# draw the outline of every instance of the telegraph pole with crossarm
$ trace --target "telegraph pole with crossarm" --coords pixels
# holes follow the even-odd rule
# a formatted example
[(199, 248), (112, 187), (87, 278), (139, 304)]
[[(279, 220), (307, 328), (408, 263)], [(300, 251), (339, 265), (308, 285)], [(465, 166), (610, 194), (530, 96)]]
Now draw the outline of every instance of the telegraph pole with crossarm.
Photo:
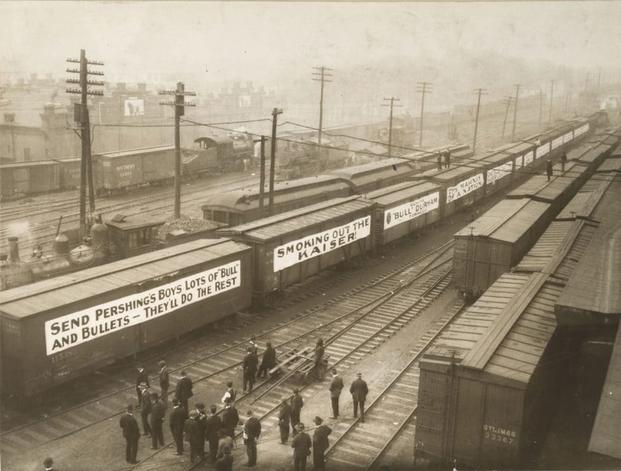
[(433, 84), (429, 82), (424, 81), (422, 82), (417, 82), (417, 92), (421, 94), (421, 105), (420, 124), (419, 147), (422, 147), (423, 139), (423, 127), (424, 111), (425, 95), (432, 92), (432, 86)]
[(392, 140), (393, 118), (393, 111), (394, 107), (398, 107), (402, 106), (394, 103), (400, 101), (400, 98), (391, 97), (389, 98), (384, 98), (384, 101), (388, 102), (387, 104), (383, 104), (380, 106), (386, 107), (390, 107), (389, 122), (388, 146), (388, 157), (390, 158), (392, 155)]
[(174, 219), (180, 218), (181, 200), (181, 159), (180, 136), (180, 119), (185, 113), (185, 106), (195, 106), (195, 104), (184, 100), (186, 96), (196, 96), (195, 92), (186, 91), (183, 82), (178, 82), (176, 90), (168, 90), (158, 91), (159, 95), (174, 95), (174, 101), (164, 102), (160, 102), (161, 105), (174, 106), (174, 111), (175, 131), (174, 135), (175, 147), (175, 162), (174, 185)]
[(322, 140), (323, 118), (324, 89), (324, 83), (328, 83), (332, 82), (329, 79), (334, 77), (329, 72), (334, 70), (332, 69), (323, 66), (319, 67), (313, 67), (313, 69), (317, 71), (312, 73), (313, 77), (312, 80), (321, 82), (320, 91), (319, 125), (318, 132), (318, 145), (321, 146)]
[(66, 69), (67, 73), (79, 74), (79, 79), (70, 78), (66, 79), (66, 83), (77, 84), (80, 88), (67, 88), (66, 92), (72, 94), (78, 94), (82, 97), (80, 103), (74, 103), (74, 121), (78, 123), (80, 128), (79, 136), (81, 140), (80, 190), (80, 201), (79, 205), (80, 213), (80, 234), (82, 238), (87, 235), (86, 212), (86, 189), (89, 188), (89, 210), (91, 214), (95, 212), (95, 196), (92, 165), (90, 127), (88, 108), (88, 96), (103, 96), (103, 91), (88, 87), (103, 86), (104, 82), (96, 80), (89, 80), (89, 76), (104, 76), (103, 72), (89, 69), (88, 65), (103, 66), (103, 62), (87, 60), (85, 49), (81, 49), (79, 59), (68, 58), (66, 62), (79, 64), (79, 69), (71, 68)]
[(480, 105), (481, 101), (481, 96), (486, 93), (485, 89), (479, 88), (474, 90), (477, 95), (478, 95), (477, 100), (475, 123), (473, 139), (472, 150), (474, 152), (476, 148), (476, 144), (478, 128), (479, 118)]

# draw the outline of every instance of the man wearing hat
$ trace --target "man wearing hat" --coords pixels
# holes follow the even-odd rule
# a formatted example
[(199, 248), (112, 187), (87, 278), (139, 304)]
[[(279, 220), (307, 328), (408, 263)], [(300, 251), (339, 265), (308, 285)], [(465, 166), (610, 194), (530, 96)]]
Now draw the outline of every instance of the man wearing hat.
[(120, 420), (120, 426), (123, 431), (123, 436), (126, 442), (126, 461), (131, 464), (134, 464), (138, 461), (136, 461), (138, 445), (140, 434), (137, 421), (133, 415), (133, 405), (129, 404), (127, 407), (127, 412), (123, 414)]
[(315, 471), (321, 471), (325, 469), (325, 452), (329, 446), (329, 442), (328, 437), (333, 430), (322, 422), (324, 421), (319, 417), (317, 416), (313, 419), (316, 426), (313, 436), (313, 465)]
[(307, 458), (310, 454), (312, 443), (310, 436), (304, 431), (304, 423), (298, 423), (296, 427), (297, 433), (293, 439), (291, 446), (294, 450), (294, 467), (295, 471), (306, 471), (306, 466)]
[(141, 415), (141, 419), (143, 427), (143, 436), (151, 436), (152, 431), (149, 422), (149, 416), (151, 413), (152, 408), (151, 395), (151, 391), (146, 383), (141, 383), (139, 387), (141, 391), (142, 401)]
[(246, 466), (256, 466), (257, 456), (257, 441), (261, 433), (261, 426), (260, 422), (253, 414), (252, 410), (248, 410), (247, 414), (247, 418), (244, 424), (243, 431), (244, 443), (245, 441), (248, 460)]
[(217, 409), (216, 405), (210, 405), (210, 412), (205, 422), (205, 438), (209, 444), (209, 453), (211, 462), (214, 463), (216, 459), (218, 447), (218, 432), (222, 427), (222, 421), (219, 415), (217, 415)]
[(151, 419), (152, 441), (152, 449), (157, 449), (161, 446), (164, 446), (163, 429), (163, 424), (166, 408), (162, 401), (159, 398), (157, 393), (153, 392), (151, 395), (152, 406), (151, 407)]
[(190, 444), (190, 459), (193, 464), (196, 460), (200, 461), (202, 458), (200, 454), (201, 442), (204, 440), (200, 431), (200, 426), (197, 420), (198, 416), (198, 412), (196, 410), (192, 410), (189, 415), (189, 418), (185, 422), (184, 428), (185, 438)]
[(358, 408), (360, 408), (361, 418), (361, 422), (364, 422), (364, 405), (368, 391), (368, 387), (366, 382), (361, 378), (362, 374), (359, 372), (357, 375), (357, 379), (353, 381), (350, 387), (350, 392), (352, 395), (353, 402), (354, 418), (357, 418), (358, 414), (357, 415)]
[(293, 392), (294, 394), (291, 399), (291, 424), (294, 430), (293, 434), (297, 433), (296, 425), (300, 423), (300, 416), (302, 408), (304, 404), (303, 398), (299, 395), (299, 389), (295, 388)]
[(229, 437), (234, 438), (235, 434), (235, 429), (239, 422), (239, 415), (237, 410), (228, 398), (226, 403), (225, 408), (222, 413), (222, 426), (226, 432)]
[(329, 388), (331, 398), (331, 402), (333, 414), (332, 418), (336, 419), (339, 415), (339, 400), (341, 392), (344, 386), (342, 378), (338, 376), (337, 371), (334, 367), (332, 370), (332, 379)]
[(138, 373), (136, 379), (136, 390), (138, 401), (138, 407), (141, 407), (142, 403), (143, 395), (143, 390), (140, 386), (144, 383), (148, 389), (150, 386), (148, 375), (145, 370), (142, 366), (138, 366), (137, 369)]
[(168, 391), (170, 383), (169, 376), (169, 371), (165, 361), (161, 360), (159, 363), (160, 368), (159, 375), (160, 391), (160, 396), (164, 404), (167, 405), (168, 395)]
[(193, 396), (193, 384), (191, 379), (187, 375), (186, 371), (182, 370), (180, 373), (181, 377), (178, 381), (176, 387), (175, 397), (179, 400), (183, 408), (186, 412), (187, 415), (189, 412), (188, 400)]
[(169, 417), (169, 424), (176, 446), (176, 454), (180, 455), (184, 452), (183, 440), (183, 436), (185, 421), (186, 411), (184, 411), (178, 399), (173, 399), (173, 408)]
[(285, 397), (282, 402), (278, 417), (279, 421), (279, 427), (281, 444), (286, 444), (288, 440), (290, 431), (291, 413), (292, 409), (289, 400), (289, 398)]
[(43, 463), (45, 471), (54, 471), (54, 468), (53, 459), (49, 457), (45, 459)]
[(253, 347), (248, 347), (246, 356), (244, 357), (242, 365), (243, 371), (243, 392), (247, 392), (246, 391), (248, 387), (248, 392), (252, 392), (257, 371), (258, 363), (258, 359), (256, 351)]

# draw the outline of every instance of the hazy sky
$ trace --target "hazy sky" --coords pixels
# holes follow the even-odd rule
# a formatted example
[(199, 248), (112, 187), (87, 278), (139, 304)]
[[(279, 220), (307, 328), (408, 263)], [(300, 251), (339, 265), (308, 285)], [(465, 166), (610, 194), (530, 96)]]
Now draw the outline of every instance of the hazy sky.
[(78, 57), (80, 48), (85, 48), (89, 57), (105, 61), (106, 79), (136, 82), (158, 74), (205, 74), (209, 81), (237, 79), (248, 80), (270, 80), (284, 73), (308, 72), (310, 66), (322, 64), (338, 67), (365, 63), (372, 57), (410, 55), (421, 61), (430, 56), (447, 59), (462, 51), (491, 51), (513, 56), (547, 59), (564, 65), (593, 67), (619, 66), (619, 48), (621, 44), (621, 2), (380, 3), (154, 2), (0, 2), (0, 65), (3, 71), (39, 71), (64, 76), (65, 57)]

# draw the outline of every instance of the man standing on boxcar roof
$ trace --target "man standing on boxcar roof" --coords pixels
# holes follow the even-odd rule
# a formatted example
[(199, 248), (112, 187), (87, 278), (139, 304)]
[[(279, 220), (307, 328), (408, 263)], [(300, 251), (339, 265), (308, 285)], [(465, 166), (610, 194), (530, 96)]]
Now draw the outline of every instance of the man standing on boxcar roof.
[(136, 391), (138, 399), (138, 407), (142, 406), (143, 390), (139, 387), (143, 382), (147, 387), (151, 387), (150, 386), (148, 375), (145, 370), (142, 366), (138, 366), (137, 369), (138, 371), (136, 379)]
[(123, 431), (123, 436), (126, 442), (126, 459), (127, 463), (134, 464), (138, 462), (136, 461), (139, 438), (140, 434), (137, 421), (133, 414), (133, 405), (129, 404), (127, 407), (127, 412), (123, 414), (120, 420), (120, 426)]
[(546, 169), (547, 181), (551, 181), (550, 180), (553, 175), (553, 168), (551, 159), (548, 159), (546, 162)]
[(193, 386), (191, 379), (187, 376), (185, 370), (182, 370), (180, 373), (181, 377), (177, 383), (176, 388), (175, 396), (180, 402), (187, 414), (189, 413), (188, 402), (189, 398), (193, 396), (192, 390)]
[(161, 391), (160, 396), (164, 404), (167, 405), (168, 391), (170, 382), (169, 381), (169, 373), (168, 368), (165, 361), (161, 360), (159, 363), (160, 368), (159, 375), (160, 389)]

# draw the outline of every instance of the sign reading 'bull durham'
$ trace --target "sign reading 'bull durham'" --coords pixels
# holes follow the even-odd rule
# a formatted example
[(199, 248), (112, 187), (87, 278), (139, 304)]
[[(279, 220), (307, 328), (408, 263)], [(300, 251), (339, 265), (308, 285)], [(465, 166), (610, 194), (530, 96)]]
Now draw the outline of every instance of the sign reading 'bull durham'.
[(412, 201), (407, 202), (398, 206), (385, 210), (384, 215), (384, 230), (386, 230), (403, 223), (407, 222), (436, 209), (439, 207), (439, 192), (435, 192)]
[(328, 230), (286, 243), (275, 248), (273, 252), (273, 258), (274, 272), (280, 271), (286, 268), (345, 246), (354, 242), (365, 238), (370, 235), (371, 222), (371, 216), (366, 216), (341, 226), (335, 227)]

